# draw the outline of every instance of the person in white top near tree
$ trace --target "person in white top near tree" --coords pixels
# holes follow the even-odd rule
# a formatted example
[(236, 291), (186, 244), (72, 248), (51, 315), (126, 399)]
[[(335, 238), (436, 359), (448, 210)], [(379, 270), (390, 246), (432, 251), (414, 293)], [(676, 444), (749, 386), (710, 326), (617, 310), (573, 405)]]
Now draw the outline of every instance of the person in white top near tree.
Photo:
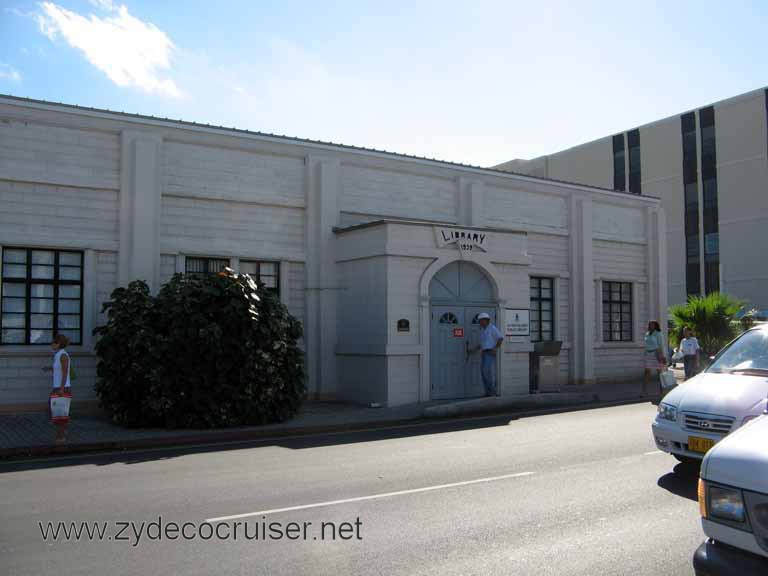
[(692, 377), (698, 373), (699, 365), (699, 357), (701, 348), (697, 339), (693, 334), (693, 331), (688, 327), (684, 327), (684, 337), (680, 343), (680, 350), (683, 354), (685, 377), (686, 380)]
[[(53, 371), (51, 396), (71, 396), (71, 364), (69, 355), (66, 349), (69, 343), (68, 338), (61, 334), (55, 335), (51, 344), (51, 348), (54, 352), (53, 362), (51, 368), (43, 368), (44, 371)], [(57, 430), (56, 443), (63, 443), (66, 439), (66, 428), (68, 424), (68, 417), (65, 419), (58, 419), (54, 420)], [(48, 408), (50, 414), (50, 399), (49, 397)]]

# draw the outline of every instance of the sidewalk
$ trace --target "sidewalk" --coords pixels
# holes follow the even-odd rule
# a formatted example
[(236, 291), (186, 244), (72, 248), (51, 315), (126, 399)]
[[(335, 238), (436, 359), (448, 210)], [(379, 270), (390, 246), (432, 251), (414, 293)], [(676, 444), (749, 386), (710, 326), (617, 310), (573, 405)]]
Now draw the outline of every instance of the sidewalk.
[(116, 425), (102, 417), (73, 415), (71, 423), (68, 427), (66, 444), (58, 446), (54, 443), (55, 429), (44, 413), (0, 414), (0, 458), (111, 450), (136, 449), (152, 447), (243, 441), (254, 439), (316, 433), (347, 431), (393, 426), (431, 418), (453, 418), (484, 414), (545, 412), (555, 410), (584, 408), (641, 401), (642, 382), (621, 384), (604, 384), (587, 387), (569, 386), (560, 393), (530, 395), (415, 404), (396, 407), (371, 408), (337, 402), (305, 402), (297, 416), (286, 422), (261, 426), (208, 430), (127, 429)]

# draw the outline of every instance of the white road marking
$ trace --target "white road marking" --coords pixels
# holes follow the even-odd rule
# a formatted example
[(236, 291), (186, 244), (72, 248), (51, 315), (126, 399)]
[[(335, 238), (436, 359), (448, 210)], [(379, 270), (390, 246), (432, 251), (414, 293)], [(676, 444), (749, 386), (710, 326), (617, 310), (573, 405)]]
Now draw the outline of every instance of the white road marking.
[(655, 451), (646, 452), (642, 455), (646, 456), (651, 455), (664, 454), (668, 454), (659, 450), (653, 450)]
[(397, 496), (413, 494), (484, 483), (529, 476), (535, 472), (522, 472), (517, 473), (488, 477), (465, 481), (390, 492), (338, 500), (319, 502), (310, 504), (279, 508), (246, 513), (207, 519), (206, 522), (215, 523), (254, 516), (274, 514), (284, 512), (309, 509), (379, 499)]

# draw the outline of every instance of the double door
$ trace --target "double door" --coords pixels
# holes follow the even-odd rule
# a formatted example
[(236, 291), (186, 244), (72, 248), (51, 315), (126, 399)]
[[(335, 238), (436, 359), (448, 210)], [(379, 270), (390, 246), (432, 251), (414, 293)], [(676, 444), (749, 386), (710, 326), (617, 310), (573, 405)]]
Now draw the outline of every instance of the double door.
[(431, 399), (449, 399), (470, 398), (483, 396), (484, 390), (481, 374), (481, 355), (479, 351), (470, 353), (479, 343), (480, 326), (477, 317), (482, 312), (488, 313), (494, 324), (496, 320), (496, 312), (494, 307), (472, 306), (432, 306), (431, 345)]

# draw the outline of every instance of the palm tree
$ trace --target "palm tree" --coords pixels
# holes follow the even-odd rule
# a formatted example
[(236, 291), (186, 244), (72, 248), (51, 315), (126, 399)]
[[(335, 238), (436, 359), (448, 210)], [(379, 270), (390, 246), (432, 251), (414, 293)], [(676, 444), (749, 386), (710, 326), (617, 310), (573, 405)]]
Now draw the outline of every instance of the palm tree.
[(686, 326), (691, 328), (698, 339), (703, 352), (708, 356), (714, 355), (739, 333), (738, 323), (734, 322), (735, 316), (743, 306), (743, 302), (721, 293), (712, 293), (704, 297), (691, 296), (686, 304), (672, 306), (669, 310), (670, 319), (678, 338)]

